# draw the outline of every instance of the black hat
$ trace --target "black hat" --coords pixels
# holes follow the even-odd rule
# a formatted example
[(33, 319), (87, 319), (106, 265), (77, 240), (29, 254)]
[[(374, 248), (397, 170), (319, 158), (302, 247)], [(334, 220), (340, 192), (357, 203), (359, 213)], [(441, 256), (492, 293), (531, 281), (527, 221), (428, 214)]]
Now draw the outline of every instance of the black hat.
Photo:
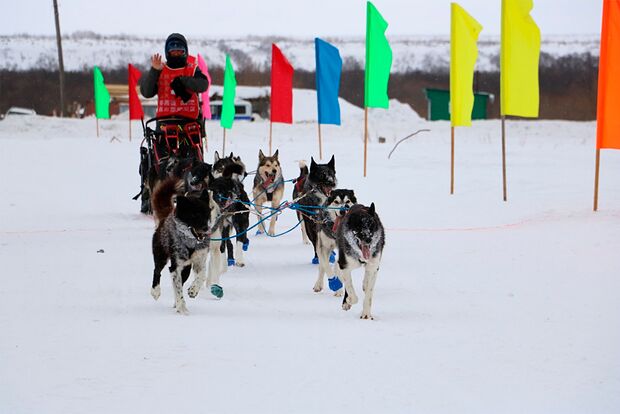
[(165, 52), (167, 57), (171, 50), (184, 50), (187, 55), (188, 49), (187, 42), (185, 38), (182, 34), (177, 33), (173, 33), (166, 38), (165, 47)]
[[(185, 66), (188, 54), (187, 42), (185, 38), (182, 34), (177, 33), (173, 33), (166, 38), (165, 47), (165, 52), (167, 63), (172, 67), (180, 67)], [(184, 54), (181, 56), (171, 56), (170, 53), (173, 50), (183, 50)]]

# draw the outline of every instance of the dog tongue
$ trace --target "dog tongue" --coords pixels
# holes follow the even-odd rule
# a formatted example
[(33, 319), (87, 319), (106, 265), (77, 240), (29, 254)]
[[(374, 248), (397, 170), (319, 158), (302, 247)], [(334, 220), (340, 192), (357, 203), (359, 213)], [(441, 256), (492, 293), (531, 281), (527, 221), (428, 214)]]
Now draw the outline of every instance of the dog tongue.
[(336, 233), (340, 225), (341, 220), (342, 218), (341, 216), (337, 216), (335, 220), (332, 228), (332, 232)]
[(368, 245), (364, 244), (361, 247), (363, 258), (366, 260), (370, 259), (370, 250)]

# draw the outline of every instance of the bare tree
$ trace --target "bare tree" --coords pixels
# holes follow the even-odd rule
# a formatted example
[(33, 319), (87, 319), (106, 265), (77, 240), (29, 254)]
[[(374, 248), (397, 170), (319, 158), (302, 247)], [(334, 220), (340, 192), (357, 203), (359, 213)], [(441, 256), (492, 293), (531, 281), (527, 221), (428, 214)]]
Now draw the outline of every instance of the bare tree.
[(63, 117), (65, 112), (64, 97), (64, 67), (61, 36), (59, 20), (58, 5), (57, 0), (53, 0), (54, 13), (55, 17), (55, 21), (57, 44), (58, 55), (59, 71), (60, 93), (60, 116)]

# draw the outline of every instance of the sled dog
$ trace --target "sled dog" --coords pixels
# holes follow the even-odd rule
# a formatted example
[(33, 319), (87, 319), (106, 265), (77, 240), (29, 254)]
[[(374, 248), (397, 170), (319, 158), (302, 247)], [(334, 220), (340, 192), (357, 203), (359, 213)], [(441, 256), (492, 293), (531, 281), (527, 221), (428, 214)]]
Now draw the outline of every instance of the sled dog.
[(385, 242), (385, 233), (381, 221), (376, 213), (374, 202), (368, 207), (358, 204), (351, 207), (342, 220), (336, 235), (338, 250), (338, 257), (339, 277), (343, 282), (345, 291), (342, 306), (343, 310), (348, 310), (359, 301), (352, 284), (351, 275), (352, 270), (364, 266), (363, 290), (365, 294), (362, 313), (360, 317), (364, 319), (372, 319), (371, 310), (373, 292)]

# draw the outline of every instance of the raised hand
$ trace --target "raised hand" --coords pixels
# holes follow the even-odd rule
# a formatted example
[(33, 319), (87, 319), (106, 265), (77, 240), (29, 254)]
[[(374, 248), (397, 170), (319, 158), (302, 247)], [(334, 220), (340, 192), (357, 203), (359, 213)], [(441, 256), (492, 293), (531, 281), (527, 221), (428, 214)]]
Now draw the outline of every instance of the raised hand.
[(163, 68), (162, 57), (158, 52), (151, 57), (151, 64), (153, 68), (157, 70), (162, 70)]

